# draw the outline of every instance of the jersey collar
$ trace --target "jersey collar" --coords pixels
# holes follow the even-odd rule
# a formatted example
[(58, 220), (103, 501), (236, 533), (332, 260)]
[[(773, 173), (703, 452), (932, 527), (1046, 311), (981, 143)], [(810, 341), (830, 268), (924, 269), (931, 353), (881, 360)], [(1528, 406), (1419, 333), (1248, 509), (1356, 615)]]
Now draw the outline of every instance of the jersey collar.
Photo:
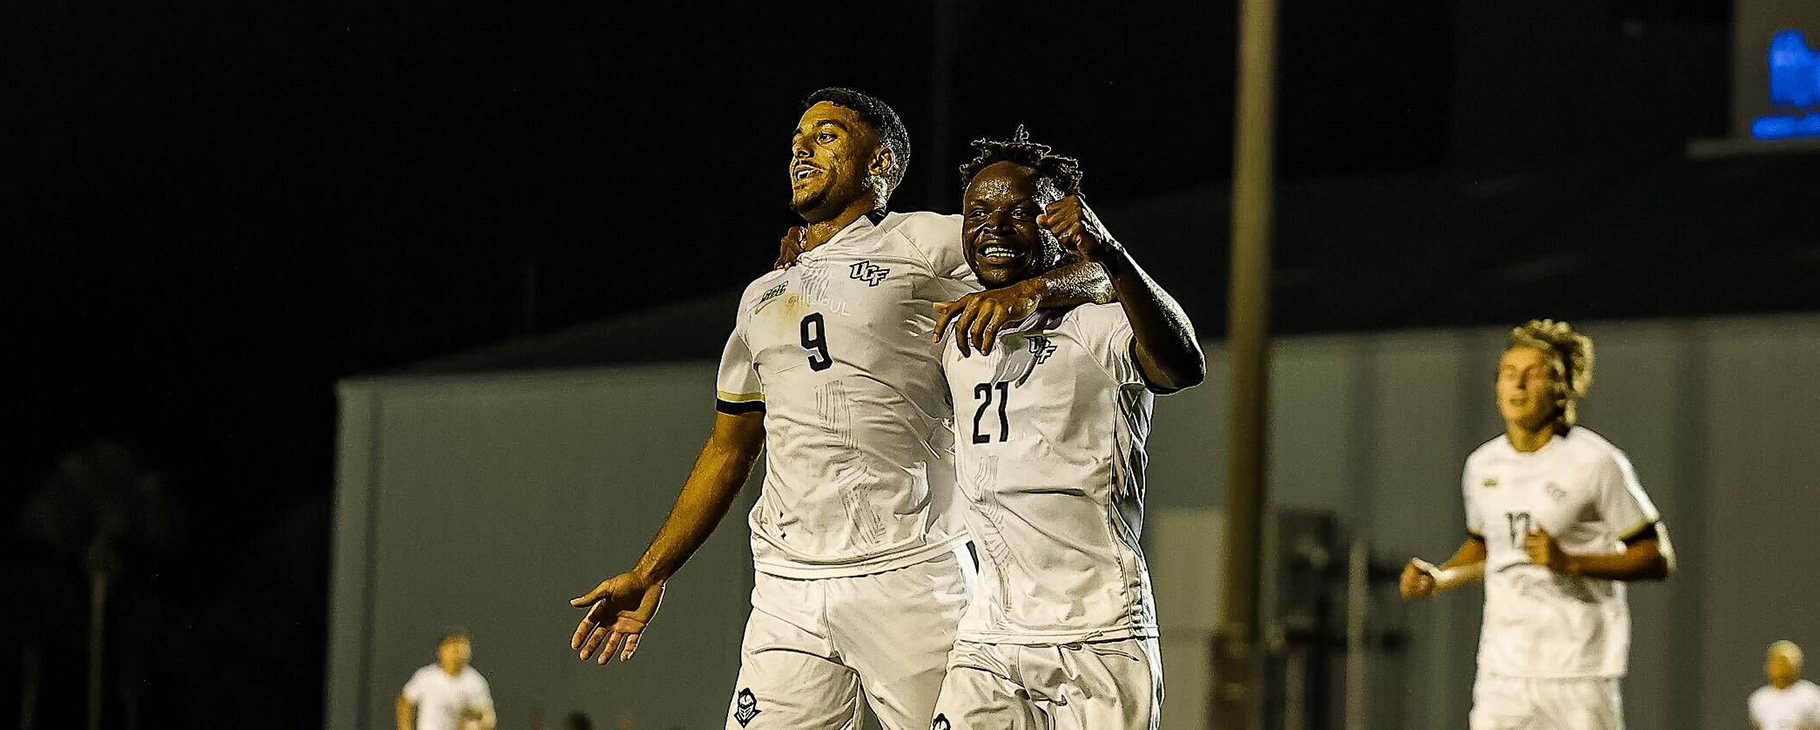
[(887, 213), (881, 210), (875, 210), (856, 219), (821, 245), (812, 250), (803, 253), (799, 256), (799, 260), (813, 260), (818, 252), (841, 243), (850, 238), (861, 235), (871, 230), (884, 220)]

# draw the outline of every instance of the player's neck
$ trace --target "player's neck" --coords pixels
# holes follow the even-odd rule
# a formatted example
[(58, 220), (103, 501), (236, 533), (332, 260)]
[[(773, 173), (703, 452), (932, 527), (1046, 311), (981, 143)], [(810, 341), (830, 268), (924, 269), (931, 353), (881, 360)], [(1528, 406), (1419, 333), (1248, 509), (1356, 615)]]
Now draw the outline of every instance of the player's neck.
[(803, 251), (807, 252), (829, 241), (853, 222), (873, 211), (876, 207), (872, 196), (867, 195), (853, 201), (834, 216), (820, 221), (809, 223), (805, 226)]
[(1785, 690), (1797, 683), (1800, 678), (1796, 677), (1785, 682), (1779, 683), (1773, 680), (1770, 682), (1770, 686), (1777, 690)]
[(1507, 422), (1506, 427), (1507, 438), (1514, 449), (1521, 453), (1531, 453), (1539, 450), (1548, 443), (1555, 433), (1554, 424), (1550, 423), (1535, 429), (1527, 428), (1521, 424), (1511, 422)]

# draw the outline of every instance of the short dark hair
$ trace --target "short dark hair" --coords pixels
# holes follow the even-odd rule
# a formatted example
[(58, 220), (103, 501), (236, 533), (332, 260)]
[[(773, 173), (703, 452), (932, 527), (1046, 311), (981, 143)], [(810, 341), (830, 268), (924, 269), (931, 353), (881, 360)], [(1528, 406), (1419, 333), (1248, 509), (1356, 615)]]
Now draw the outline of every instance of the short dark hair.
[(813, 92), (805, 100), (801, 108), (805, 111), (817, 103), (826, 101), (855, 112), (863, 122), (871, 128), (881, 145), (892, 153), (893, 163), (886, 179), (887, 188), (882, 194), (887, 197), (899, 187), (906, 173), (911, 155), (911, 146), (907, 131), (895, 110), (883, 101), (866, 93), (842, 87), (826, 87)]
[(1020, 123), (1009, 140), (978, 139), (970, 144), (979, 153), (974, 159), (960, 166), (962, 188), (971, 183), (974, 177), (985, 168), (998, 162), (1006, 161), (1028, 167), (1036, 171), (1042, 180), (1048, 181), (1060, 198), (1079, 193), (1083, 174), (1077, 159), (1054, 154), (1051, 147), (1030, 141), (1026, 127)]

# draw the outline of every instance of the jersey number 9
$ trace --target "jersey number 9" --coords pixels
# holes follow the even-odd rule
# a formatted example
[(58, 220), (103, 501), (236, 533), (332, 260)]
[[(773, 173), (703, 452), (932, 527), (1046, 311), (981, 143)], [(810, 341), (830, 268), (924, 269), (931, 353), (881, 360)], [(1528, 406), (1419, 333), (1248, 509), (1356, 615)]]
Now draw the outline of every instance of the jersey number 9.
[(802, 348), (810, 351), (808, 362), (813, 371), (822, 371), (832, 366), (832, 360), (828, 348), (826, 338), (825, 322), (822, 314), (818, 312), (805, 316), (801, 321), (800, 327)]

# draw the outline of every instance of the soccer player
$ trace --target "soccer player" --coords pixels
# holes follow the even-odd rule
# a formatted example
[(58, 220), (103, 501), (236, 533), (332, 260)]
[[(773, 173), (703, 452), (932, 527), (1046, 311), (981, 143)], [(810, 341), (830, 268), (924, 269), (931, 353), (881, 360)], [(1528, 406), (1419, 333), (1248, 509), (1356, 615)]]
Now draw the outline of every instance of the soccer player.
[(961, 252), (959, 216), (886, 213), (886, 199), (902, 180), (911, 151), (896, 112), (874, 97), (845, 89), (824, 89), (810, 96), (791, 138), (791, 206), (806, 224), (796, 265), (763, 274), (744, 291), (719, 370), (716, 424), (667, 520), (632, 570), (608, 579), (571, 603), (588, 609), (571, 642), (584, 661), (597, 652), (602, 665), (621, 647), (621, 661), (631, 658), (669, 579), (704, 541), (732, 502), (762, 448), (766, 453), (765, 483), (748, 520), (757, 576), (726, 728), (858, 728), (862, 694), (887, 730), (921, 730), (929, 726), (946, 659), (968, 591), (957, 554), (969, 538), (953, 510), (952, 410), (941, 378), (934, 303), (963, 300), (946, 315), (991, 320), (1022, 309), (1110, 298), (1110, 286), (1098, 265), (1080, 260), (1036, 285), (979, 293)]
[(404, 686), (395, 703), (396, 730), (493, 730), (496, 724), (494, 705), (487, 682), (470, 664), (472, 653), (471, 641), (465, 632), (452, 632), (443, 636), (438, 643), (437, 662), (418, 669)]
[(1022, 126), (1009, 141), (977, 140), (978, 157), (964, 166), (963, 240), (973, 273), (987, 287), (1007, 287), (1049, 271), (1069, 247), (1108, 270), (1120, 303), (1041, 310), (1000, 335), (999, 344), (968, 355), (954, 348), (943, 354), (948, 387), (957, 411), (959, 485), (969, 507), (964, 515), (981, 557), (981, 591), (964, 614), (932, 727), (1019, 730), (1150, 730), (1159, 726), (1163, 689), (1156, 618), (1146, 563), (1139, 544), (1153, 393), (1169, 393), (1200, 383), (1206, 368), (1192, 325), (1175, 300), (1147, 275), (1078, 195), (1081, 172), (1076, 162), (1029, 140)]
[(1535, 320), (1513, 329), (1495, 375), (1496, 402), (1505, 423), (1505, 434), (1485, 443), (1467, 458), (1462, 481), (1468, 537), (1443, 567), (1413, 559), (1401, 575), (1401, 593), (1405, 599), (1426, 599), (1482, 577), (1486, 586), (1470, 726), (1472, 730), (1555, 728), (1563, 730), (1615, 730), (1623, 727), (1619, 681), (1626, 671), (1630, 625), (1624, 582), (1665, 579), (1674, 562), (1666, 531), (1624, 452), (1577, 422), (1577, 404), (1592, 382), (1593, 342), (1563, 322)]
[(1803, 651), (1791, 641), (1783, 640), (1770, 644), (1765, 670), (1769, 684), (1754, 691), (1749, 697), (1748, 706), (1751, 723), (1758, 730), (1820, 730), (1820, 686), (1801, 678)]

